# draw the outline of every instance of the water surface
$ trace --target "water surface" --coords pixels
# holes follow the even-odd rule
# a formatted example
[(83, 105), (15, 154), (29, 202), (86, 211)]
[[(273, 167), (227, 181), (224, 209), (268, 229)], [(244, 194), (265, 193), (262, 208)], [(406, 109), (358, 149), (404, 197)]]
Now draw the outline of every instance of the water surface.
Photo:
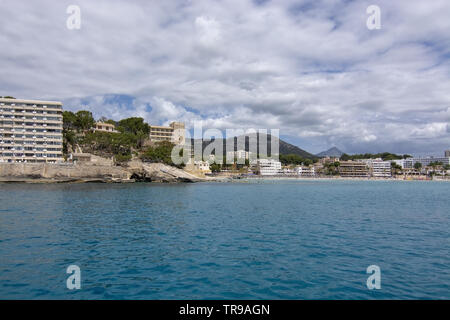
[[(374, 181), (258, 181), (235, 183), (207, 183), (170, 185), (146, 184), (64, 184), (47, 185), (0, 184), (0, 299), (392, 299), (450, 299), (450, 182)], [(66, 268), (73, 264), (80, 266), (82, 274), (82, 290), (69, 291), (66, 287)], [(382, 268), (381, 290), (368, 290), (366, 286), (366, 267), (374, 264)]]

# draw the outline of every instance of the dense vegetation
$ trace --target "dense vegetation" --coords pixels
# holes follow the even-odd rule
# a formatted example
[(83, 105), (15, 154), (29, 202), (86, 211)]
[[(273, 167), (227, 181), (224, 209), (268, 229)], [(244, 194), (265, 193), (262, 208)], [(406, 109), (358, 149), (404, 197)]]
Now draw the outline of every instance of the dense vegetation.
[(147, 138), (150, 130), (148, 124), (144, 122), (143, 118), (133, 117), (116, 122), (112, 120), (101, 119), (102, 121), (113, 124), (117, 126), (118, 133), (94, 132), (90, 130), (96, 124), (91, 111), (82, 110), (75, 113), (68, 111), (63, 111), (63, 120), (64, 152), (67, 154), (70, 145), (73, 150), (76, 145), (79, 145), (90, 152), (99, 153), (106, 156), (113, 156), (118, 163), (127, 161), (132, 158), (132, 152), (141, 148), (144, 140)]
[[(171, 156), (172, 150), (175, 145), (167, 141), (156, 142), (153, 146), (149, 146), (140, 156), (141, 160), (145, 162), (150, 162), (163, 163), (168, 165), (175, 166), (172, 160)], [(177, 167), (183, 167), (184, 164), (180, 165), (177, 165)], [(179, 155), (182, 156), (182, 154)]]
[(384, 160), (385, 161), (395, 160), (404, 159), (411, 157), (411, 156), (406, 154), (404, 155), (398, 155), (387, 152), (383, 152), (385, 153), (369, 154), (371, 153), (349, 155), (344, 153), (340, 158), (340, 160), (345, 161), (351, 160), (366, 159), (373, 159), (380, 158)]
[(312, 164), (312, 163), (316, 161), (306, 158), (300, 156), (296, 154), (280, 154), (279, 157), (280, 162), (284, 165), (302, 165), (308, 166)]

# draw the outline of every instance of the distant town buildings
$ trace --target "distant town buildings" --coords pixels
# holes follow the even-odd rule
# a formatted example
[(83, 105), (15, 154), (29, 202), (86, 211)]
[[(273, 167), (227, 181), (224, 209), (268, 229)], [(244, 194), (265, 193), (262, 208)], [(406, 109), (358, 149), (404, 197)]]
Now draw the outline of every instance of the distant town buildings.
[(149, 137), (151, 142), (167, 141), (173, 143), (177, 145), (185, 144), (185, 124), (182, 122), (171, 122), (169, 127), (164, 126), (160, 126), (150, 125), (150, 133)]
[(320, 165), (321, 164), (326, 164), (330, 163), (339, 162), (340, 159), (337, 157), (327, 157), (329, 156), (321, 158), (319, 160)]
[(226, 156), (227, 159), (236, 159), (237, 161), (242, 160), (248, 160), (251, 158), (252, 154), (252, 152), (250, 152), (243, 150), (238, 150), (236, 151), (227, 151)]
[(450, 165), (450, 156), (447, 156), (443, 157), (417, 157), (411, 158), (414, 166), (415, 163), (419, 163), (424, 167), (428, 166), (432, 163), (441, 163), (444, 165)]
[(99, 121), (95, 123), (94, 131), (106, 132), (113, 133), (117, 133), (118, 131), (116, 130), (114, 125), (112, 124), (100, 121)]
[(63, 139), (62, 132), (63, 128), (62, 109), (62, 103), (55, 101), (24, 100), (18, 99), (10, 99), (0, 98), (0, 162), (48, 162), (52, 163), (63, 161), (62, 147), (63, 143)]

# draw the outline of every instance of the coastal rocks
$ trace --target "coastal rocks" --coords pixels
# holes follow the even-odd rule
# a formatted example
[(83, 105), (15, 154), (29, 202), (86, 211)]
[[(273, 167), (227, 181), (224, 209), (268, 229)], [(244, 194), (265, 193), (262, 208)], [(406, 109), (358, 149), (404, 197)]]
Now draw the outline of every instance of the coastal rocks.
[(199, 178), (180, 169), (160, 163), (144, 163), (139, 160), (133, 160), (128, 163), (126, 169), (131, 175), (131, 179), (132, 178), (138, 181), (157, 182), (194, 182), (203, 181), (203, 179)]
[(79, 163), (75, 164), (71, 163), (56, 164), (36, 163), (0, 163), (0, 182), (27, 182), (32, 183), (55, 182), (133, 182), (137, 181), (154, 182), (167, 182), (171, 183), (180, 182), (196, 182), (204, 180), (175, 167), (173, 167), (160, 163), (144, 163), (139, 160), (133, 160), (123, 166), (101, 165), (94, 165), (90, 163)]
[(38, 163), (34, 164), (30, 163), (0, 163), (0, 182), (127, 182), (131, 181), (131, 174), (122, 168), (109, 166), (97, 166), (78, 164), (54, 164)]

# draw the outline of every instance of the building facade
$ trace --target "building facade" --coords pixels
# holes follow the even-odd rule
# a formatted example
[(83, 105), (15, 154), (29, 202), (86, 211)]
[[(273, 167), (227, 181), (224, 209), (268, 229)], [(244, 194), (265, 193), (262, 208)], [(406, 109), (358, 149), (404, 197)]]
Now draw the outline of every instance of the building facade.
[(171, 122), (169, 127), (163, 126), (158, 126), (150, 125), (150, 136), (149, 134), (150, 141), (154, 142), (167, 141), (177, 145), (185, 144), (185, 124), (181, 122)]
[(208, 161), (194, 161), (194, 165), (195, 169), (205, 174), (207, 174), (211, 173), (210, 165)]
[(377, 159), (366, 159), (358, 160), (358, 162), (362, 162), (366, 164), (368, 166), (370, 175), (374, 177), (384, 178), (388, 178), (392, 176), (391, 161), (384, 161), (380, 158), (375, 158)]
[(18, 99), (10, 99), (0, 98), (0, 162), (13, 162), (52, 163), (63, 161), (63, 139), (62, 132), (63, 128), (62, 109), (62, 103), (54, 101), (24, 100)]
[(339, 172), (342, 177), (369, 177), (369, 169), (366, 163), (362, 162), (348, 161), (341, 161), (340, 164), (339, 168)]
[(414, 163), (411, 157), (406, 159), (402, 159), (394, 160), (390, 161), (393, 162), (398, 165), (401, 166), (402, 169), (412, 169), (414, 167)]
[(118, 133), (118, 131), (116, 130), (114, 125), (112, 124), (99, 121), (95, 123), (95, 127), (93, 128), (96, 133), (98, 131), (103, 132), (114, 133)]
[(308, 177), (314, 177), (316, 173), (315, 171), (315, 167), (313, 166), (307, 167), (309, 166), (300, 166), (296, 168), (296, 171), (299, 176)]
[(385, 178), (389, 178), (392, 176), (391, 163), (390, 161), (384, 161), (380, 160), (375, 160), (371, 161), (370, 165), (371, 173), (373, 177)]
[(450, 156), (448, 157), (417, 157), (411, 158), (413, 165), (416, 163), (421, 163), (422, 167), (424, 167), (428, 166), (432, 163), (436, 163), (437, 162), (441, 163), (445, 166), (446, 165), (450, 165)]
[(234, 161), (235, 158), (238, 163), (245, 163), (245, 160), (249, 160), (252, 158), (253, 154), (254, 153), (243, 150), (238, 150), (236, 151), (227, 151), (226, 155), (227, 161)]
[(259, 160), (255, 160), (256, 168), (257, 172), (261, 175), (264, 176), (277, 175), (282, 173), (281, 166), (281, 162), (271, 159), (257, 159)]
[(330, 163), (339, 162), (339, 157), (327, 157), (329, 156), (322, 158), (319, 159), (319, 163), (322, 164), (326, 164)]

